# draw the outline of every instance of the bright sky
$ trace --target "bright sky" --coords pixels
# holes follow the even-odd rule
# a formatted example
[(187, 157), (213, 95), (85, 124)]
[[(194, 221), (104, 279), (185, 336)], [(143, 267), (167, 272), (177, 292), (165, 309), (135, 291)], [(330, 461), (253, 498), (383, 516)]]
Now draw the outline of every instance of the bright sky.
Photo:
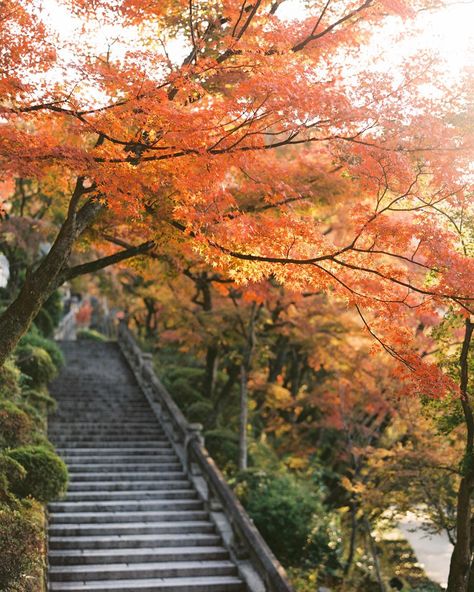
[[(474, 68), (474, 0), (447, 0), (451, 5), (442, 10), (421, 12), (417, 19), (421, 32), (415, 41), (411, 39), (397, 44), (397, 51), (410, 53), (417, 48), (428, 48), (439, 52), (440, 58), (446, 62), (448, 70), (455, 76), (460, 70), (466, 67)], [(43, 0), (43, 5), (49, 19), (64, 41), (77, 36), (82, 23), (71, 16), (62, 0)], [(106, 26), (94, 32), (99, 51), (106, 53), (108, 45), (112, 45), (112, 51), (121, 52), (120, 46), (124, 46), (128, 43), (120, 26)], [(289, 20), (302, 19), (305, 15), (303, 0), (286, 0), (279, 8), (277, 13), (282, 18)], [(178, 39), (168, 43), (167, 49), (170, 56), (177, 61), (187, 54), (187, 49), (182, 40)], [(403, 23), (398, 19), (394, 19), (389, 31), (403, 33)]]
[[(474, 67), (474, 0), (446, 0), (450, 5), (441, 10), (433, 11), (426, 11), (418, 15), (417, 20), (420, 32), (416, 40), (410, 39), (405, 42), (404, 52), (410, 53), (417, 48), (424, 48), (437, 51), (441, 59), (447, 63), (447, 67), (455, 74), (465, 67)], [(303, 0), (288, 0), (280, 6), (278, 13), (281, 17), (290, 20), (303, 19), (305, 12)], [(393, 33), (403, 32), (404, 26), (400, 19), (395, 19), (390, 29)], [(385, 38), (385, 33), (381, 33), (380, 38)], [(402, 46), (397, 47), (402, 52)]]

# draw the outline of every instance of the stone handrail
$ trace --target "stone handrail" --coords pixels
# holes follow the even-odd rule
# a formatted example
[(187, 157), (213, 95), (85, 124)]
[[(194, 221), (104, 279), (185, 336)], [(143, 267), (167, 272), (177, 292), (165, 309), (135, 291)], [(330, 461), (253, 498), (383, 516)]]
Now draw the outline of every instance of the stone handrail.
[(54, 338), (57, 340), (72, 340), (76, 338), (76, 309), (72, 308), (61, 320), (59, 324), (54, 333)]
[(248, 587), (251, 592), (294, 592), (284, 569), (273, 554), (247, 514), (207, 451), (200, 433), (201, 425), (189, 423), (153, 370), (151, 355), (142, 352), (126, 324), (122, 322), (119, 327), (118, 340), (121, 349), (153, 409), (173, 443), (185, 466), (188, 474), (195, 484), (218, 528), (229, 551)]

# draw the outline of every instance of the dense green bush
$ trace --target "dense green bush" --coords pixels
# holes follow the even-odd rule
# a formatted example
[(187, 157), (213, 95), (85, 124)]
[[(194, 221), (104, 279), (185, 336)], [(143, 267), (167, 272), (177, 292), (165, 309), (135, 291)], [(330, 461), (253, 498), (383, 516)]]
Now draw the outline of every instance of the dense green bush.
[(60, 370), (64, 365), (64, 356), (62, 352), (55, 342), (40, 335), (34, 332), (31, 332), (22, 337), (19, 343), (19, 347), (28, 346), (37, 347), (46, 350), (57, 370)]
[(40, 564), (43, 544), (43, 536), (41, 527), (31, 515), (31, 509), (27, 508), (13, 509), (0, 504), (0, 591), (5, 592), (22, 592), (28, 589), (26, 578)]
[(88, 340), (100, 342), (107, 342), (108, 340), (107, 336), (95, 330), (89, 329), (78, 329), (76, 336), (78, 340)]
[(31, 381), (31, 386), (35, 387), (48, 384), (57, 374), (57, 370), (48, 352), (44, 349), (36, 346), (28, 345), (24, 345), (16, 348), (16, 354), (17, 364), (22, 373), (30, 377)]
[(35, 325), (39, 330), (42, 335), (49, 338), (53, 337), (54, 333), (54, 322), (50, 314), (46, 309), (42, 308), (38, 313), (34, 321)]
[(2, 401), (0, 404), (0, 447), (11, 447), (24, 444), (28, 442), (33, 428), (33, 422), (26, 412), (10, 401)]
[(42, 308), (47, 312), (55, 328), (58, 325), (62, 317), (63, 313), (63, 302), (61, 294), (59, 290), (54, 291), (48, 299), (47, 299)]
[(53, 342), (42, 337), (38, 329), (33, 326), (28, 334), (22, 340), (15, 353), (15, 358), (7, 362), (0, 370), (0, 592), (37, 592), (42, 589), (42, 575), (44, 548), (42, 541), (44, 533), (44, 511), (39, 502), (31, 498), (22, 501), (18, 496), (33, 496), (42, 502), (47, 501), (64, 492), (67, 481), (66, 467), (55, 454), (46, 436), (46, 417), (48, 410), (54, 407), (55, 402), (49, 395), (45, 385), (55, 375), (63, 360), (61, 352)]
[(310, 540), (313, 529), (313, 518), (316, 510), (321, 510), (316, 495), (311, 486), (297, 478), (290, 473), (280, 473), (272, 474), (255, 471), (248, 471), (240, 475), (237, 490), (250, 516), (268, 544), (282, 563), (289, 566), (298, 565), (302, 558), (304, 550)]
[(25, 469), (16, 461), (3, 452), (0, 455), (0, 504), (8, 501), (12, 501), (12, 497), (10, 493), (10, 483), (16, 481), (23, 479), (25, 477), (26, 473)]
[(56, 400), (51, 397), (47, 391), (39, 390), (28, 389), (24, 391), (23, 395), (31, 406), (37, 410), (42, 416), (46, 416), (47, 414), (52, 412), (56, 409), (57, 405)]
[(212, 415), (214, 407), (209, 401), (197, 401), (189, 406), (186, 412), (187, 421), (200, 423), (204, 425), (208, 424), (209, 419)]
[(232, 430), (222, 428), (220, 429), (216, 429), (205, 432), (205, 440), (206, 446), (212, 458), (214, 459), (221, 469), (225, 469), (229, 463), (236, 465), (238, 459), (239, 447), (238, 437)]
[(68, 481), (68, 474), (66, 465), (54, 452), (42, 446), (28, 446), (19, 448), (9, 451), (8, 456), (16, 461), (26, 470), (26, 474), (23, 479), (15, 481), (11, 484), (11, 488), (12, 492), (21, 497), (31, 496), (37, 500), (43, 502), (48, 502), (62, 496), (66, 492)]
[(7, 360), (1, 368), (0, 366), (0, 399), (9, 398), (13, 398), (19, 395), (20, 391), (20, 372), (12, 360)]
[(202, 370), (198, 368), (174, 365), (170, 365), (164, 369), (163, 373), (160, 373), (165, 386), (170, 392), (174, 400), (184, 413), (194, 403), (205, 401), (200, 390), (200, 386), (202, 382)]

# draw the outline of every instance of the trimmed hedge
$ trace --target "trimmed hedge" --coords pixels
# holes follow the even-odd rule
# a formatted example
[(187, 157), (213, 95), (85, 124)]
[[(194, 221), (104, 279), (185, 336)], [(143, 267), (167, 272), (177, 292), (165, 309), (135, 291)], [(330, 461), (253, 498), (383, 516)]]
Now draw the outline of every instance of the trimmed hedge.
[(27, 346), (37, 347), (47, 351), (56, 369), (59, 370), (64, 366), (65, 360), (62, 352), (55, 342), (40, 335), (36, 333), (29, 333), (22, 337), (19, 343), (19, 348)]
[(25, 444), (29, 441), (33, 428), (33, 422), (27, 413), (10, 401), (4, 401), (0, 403), (0, 447), (12, 447)]
[(65, 463), (53, 452), (42, 446), (26, 446), (9, 451), (8, 456), (17, 462), (26, 470), (26, 474), (23, 479), (18, 480), (11, 482), (11, 491), (20, 497), (26, 497), (30, 496), (41, 502), (47, 503), (64, 495), (67, 489), (68, 479), (68, 472)]
[(314, 491), (310, 484), (300, 480), (290, 473), (270, 473), (250, 470), (239, 475), (238, 490), (244, 506), (274, 553), (283, 564), (292, 566), (300, 564), (303, 552), (311, 539), (313, 527), (313, 516), (317, 510), (322, 511)]
[(95, 330), (89, 329), (79, 329), (76, 334), (77, 340), (87, 340), (99, 342), (108, 342), (108, 337), (99, 332)]
[(4, 591), (13, 590), (20, 592), (28, 589), (26, 577), (34, 571), (41, 563), (41, 555), (43, 544), (42, 527), (31, 517), (31, 510), (25, 507), (18, 509), (12, 509), (4, 505), (0, 505), (0, 590)]
[(7, 360), (1, 368), (0, 366), (0, 399), (17, 397), (20, 393), (20, 389), (19, 385), (20, 379), (20, 372), (12, 360)]
[(16, 351), (17, 364), (23, 374), (29, 376), (33, 387), (42, 386), (48, 384), (57, 374), (57, 370), (49, 354), (45, 349), (31, 345), (24, 345), (18, 347)]
[(225, 470), (228, 463), (237, 464), (239, 451), (239, 442), (237, 434), (230, 430), (223, 428), (211, 430), (204, 432), (206, 447), (212, 457), (221, 469)]

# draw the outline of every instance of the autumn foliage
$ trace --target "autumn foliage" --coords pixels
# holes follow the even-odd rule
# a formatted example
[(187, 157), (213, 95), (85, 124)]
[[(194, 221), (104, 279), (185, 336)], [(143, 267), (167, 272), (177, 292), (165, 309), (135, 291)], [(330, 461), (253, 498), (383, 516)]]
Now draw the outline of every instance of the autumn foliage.
[[(425, 0), (332, 0), (312, 2), (292, 18), (283, 12), (288, 0), (67, 0), (46, 5), (39, 0), (7, 0), (0, 5), (0, 180), (1, 250), (15, 258), (24, 250), (10, 286), (8, 307), (0, 314), (0, 365), (9, 356), (49, 296), (63, 283), (118, 263), (124, 275), (123, 293), (140, 293), (146, 309), (136, 312), (137, 325), (144, 322), (149, 337), (161, 330), (163, 341), (186, 343), (206, 356), (205, 391), (220, 391), (214, 380), (218, 356), (226, 352), (225, 379), (235, 381), (240, 373), (255, 394), (272, 438), (288, 432), (284, 453), (319, 429), (317, 418), (304, 414), (317, 394), (327, 423), (339, 431), (357, 429), (346, 422), (374, 418), (369, 431), (357, 428), (363, 446), (370, 446), (371, 429), (380, 431), (385, 418), (399, 416), (399, 407), (387, 404), (380, 387), (389, 383), (398, 396), (467, 401), (467, 384), (435, 359), (437, 326), (447, 313), (466, 322), (464, 368), (468, 366), (474, 294), (472, 167), (473, 153), (469, 78), (453, 80), (429, 51), (397, 52), (399, 40), (415, 33), (417, 15), (432, 4)], [(164, 328), (162, 320), (180, 307), (171, 295), (156, 297), (171, 277), (182, 276), (194, 282), (194, 307)], [(213, 309), (210, 297), (218, 301), (223, 326), (230, 321), (230, 342), (205, 320)], [(331, 368), (324, 388), (303, 390), (298, 371), (313, 376)], [(299, 367), (278, 364), (277, 350), (296, 342)], [(252, 365), (256, 337), (267, 344), (268, 364)], [(335, 317), (351, 338), (333, 340)], [(355, 473), (345, 489), (356, 498), (360, 481)], [(278, 347), (268, 336), (279, 322)], [(345, 463), (354, 463), (354, 453), (346, 451)], [(360, 467), (370, 454), (360, 453)]]
[[(61, 256), (65, 260), (51, 271), (57, 282), (130, 256), (129, 247), (173, 258), (191, 253), (239, 284), (270, 278), (295, 290), (329, 292), (354, 308), (376, 343), (397, 359), (408, 390), (438, 396), (451, 386), (444, 376), (420, 358), (415, 338), (417, 327), (435, 323), (443, 307), (451, 305), (466, 314), (471, 310), (473, 269), (463, 234), (472, 214), (467, 164), (470, 157), (470, 137), (459, 130), (457, 116), (464, 108), (462, 82), (449, 93), (439, 79), (444, 101), (433, 102), (425, 89), (437, 72), (429, 56), (419, 52), (404, 62), (392, 55), (390, 46), (377, 55), (369, 52), (371, 33), (390, 16), (409, 21), (417, 7), (406, 2), (338, 2), (312, 6), (299, 22), (279, 18), (279, 2), (167, 2), (151, 7), (141, 2), (83, 2), (72, 0), (64, 4), (81, 26), (79, 37), (64, 38), (35, 2), (10, 1), (2, 5), (2, 36), (6, 76), (2, 83), (2, 135), (0, 153), (4, 181), (14, 176), (33, 178), (46, 187), (45, 196), (72, 216), (91, 212)], [(68, 267), (72, 243), (89, 236), (97, 248), (110, 255), (114, 244), (125, 248), (117, 258), (86, 268)], [(99, 27), (119, 27), (121, 38), (107, 48), (94, 41)], [(166, 46), (176, 38), (185, 57), (179, 62)], [(363, 65), (355, 58), (363, 53)]]

